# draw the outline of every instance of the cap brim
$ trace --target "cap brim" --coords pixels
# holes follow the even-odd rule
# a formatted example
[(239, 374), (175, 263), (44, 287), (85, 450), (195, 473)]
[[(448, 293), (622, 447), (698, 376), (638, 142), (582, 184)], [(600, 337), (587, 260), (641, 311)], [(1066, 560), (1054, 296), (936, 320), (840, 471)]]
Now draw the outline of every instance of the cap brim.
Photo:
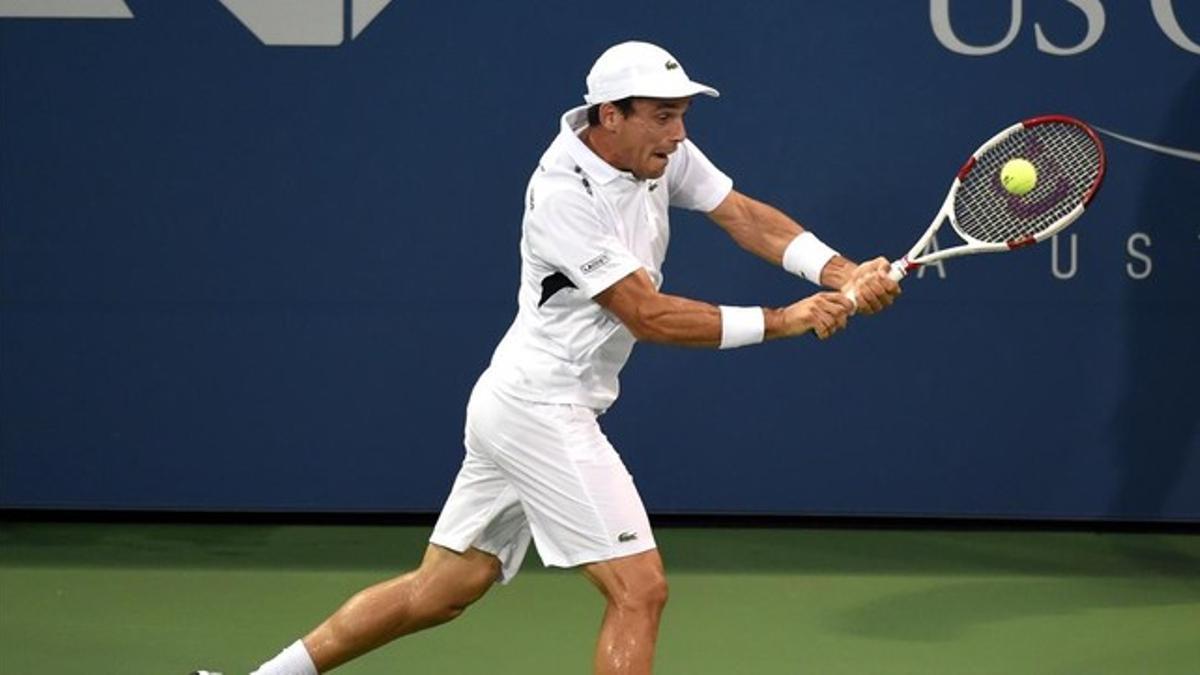
[(667, 88), (657, 89), (658, 93), (640, 93), (635, 95), (657, 98), (682, 98), (701, 94), (713, 97), (719, 97), (719, 92), (715, 89), (704, 84), (691, 81), (679, 84), (678, 88)]
[(660, 98), (665, 99), (684, 98), (702, 94), (712, 97), (719, 97), (719, 91), (707, 85), (689, 80), (681, 82), (658, 83), (651, 85), (637, 86), (610, 92), (601, 92), (594, 94), (585, 94), (584, 101), (590, 105), (619, 100), (630, 97)]

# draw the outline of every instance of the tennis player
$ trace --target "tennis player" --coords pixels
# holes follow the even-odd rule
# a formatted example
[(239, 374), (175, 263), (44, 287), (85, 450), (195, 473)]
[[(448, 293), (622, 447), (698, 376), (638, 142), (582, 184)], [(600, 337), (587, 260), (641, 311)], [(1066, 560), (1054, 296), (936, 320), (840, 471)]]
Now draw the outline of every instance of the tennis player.
[[(465, 458), (418, 570), (361, 591), (312, 631), (256, 670), (257, 675), (317, 675), (402, 636), (452, 620), (497, 583), (508, 583), (518, 571), (532, 538), (544, 565), (580, 569), (608, 601), (593, 661), (596, 674), (650, 674), (660, 617), (668, 598), (664, 570), (641, 498), (627, 469), (597, 423), (618, 396), (618, 375), (637, 340), (700, 347), (733, 348), (814, 331), (822, 340), (843, 329), (855, 308), (842, 291), (855, 290), (858, 313), (872, 314), (891, 304), (899, 292), (882, 257), (860, 266), (841, 256), (782, 212), (733, 190), (731, 181), (685, 135), (684, 117), (694, 95), (718, 96), (716, 89), (690, 80), (678, 60), (657, 45), (628, 41), (605, 51), (587, 76), (586, 104), (563, 114), (559, 134), (543, 154), (528, 183), (520, 247), (522, 263), (517, 316), (470, 395), (465, 430)], [(705, 212), (743, 248), (791, 272), (830, 289), (781, 308), (719, 306), (659, 292), (668, 240), (668, 206)]]

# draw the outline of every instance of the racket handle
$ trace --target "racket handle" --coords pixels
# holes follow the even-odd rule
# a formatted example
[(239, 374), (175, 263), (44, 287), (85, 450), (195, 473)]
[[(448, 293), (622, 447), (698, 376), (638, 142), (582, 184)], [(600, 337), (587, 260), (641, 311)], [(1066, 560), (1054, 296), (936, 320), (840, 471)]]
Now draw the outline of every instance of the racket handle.
[[(888, 275), (891, 279), (898, 282), (907, 276), (909, 266), (906, 258), (902, 258), (891, 263)], [(852, 314), (857, 312), (858, 304), (855, 289), (852, 289), (845, 294), (854, 306)]]

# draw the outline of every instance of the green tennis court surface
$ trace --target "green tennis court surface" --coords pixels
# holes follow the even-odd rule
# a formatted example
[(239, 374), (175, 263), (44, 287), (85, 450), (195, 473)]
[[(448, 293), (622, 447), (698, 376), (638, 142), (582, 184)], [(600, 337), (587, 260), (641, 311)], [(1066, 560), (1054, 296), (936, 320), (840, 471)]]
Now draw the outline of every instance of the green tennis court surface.
[[(658, 531), (672, 592), (660, 641), (656, 674), (934, 674), (1200, 674), (1200, 535), (684, 528)], [(0, 523), (0, 673), (7, 675), (181, 675), (201, 666), (243, 674), (316, 623), (356, 590), (416, 564), (429, 528), (396, 527), (26, 524)], [(512, 585), (495, 589), (457, 622), (404, 639), (336, 671), (348, 675), (425, 673), (506, 675), (587, 673), (602, 606), (598, 593), (577, 573), (543, 569), (533, 555)]]

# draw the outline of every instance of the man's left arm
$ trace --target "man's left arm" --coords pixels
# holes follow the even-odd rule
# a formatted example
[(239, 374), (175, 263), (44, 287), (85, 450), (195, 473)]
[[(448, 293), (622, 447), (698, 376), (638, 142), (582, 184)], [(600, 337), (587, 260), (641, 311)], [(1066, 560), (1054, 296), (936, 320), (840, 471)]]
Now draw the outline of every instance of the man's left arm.
[(899, 285), (888, 277), (888, 261), (882, 257), (858, 264), (829, 249), (810, 233), (802, 238), (806, 231), (799, 223), (774, 207), (731, 189), (728, 195), (715, 209), (708, 213), (709, 217), (724, 229), (736, 243), (746, 250), (775, 265), (787, 267), (791, 271), (825, 287), (843, 290), (855, 289), (861, 314), (873, 314), (891, 304), (900, 291)]

